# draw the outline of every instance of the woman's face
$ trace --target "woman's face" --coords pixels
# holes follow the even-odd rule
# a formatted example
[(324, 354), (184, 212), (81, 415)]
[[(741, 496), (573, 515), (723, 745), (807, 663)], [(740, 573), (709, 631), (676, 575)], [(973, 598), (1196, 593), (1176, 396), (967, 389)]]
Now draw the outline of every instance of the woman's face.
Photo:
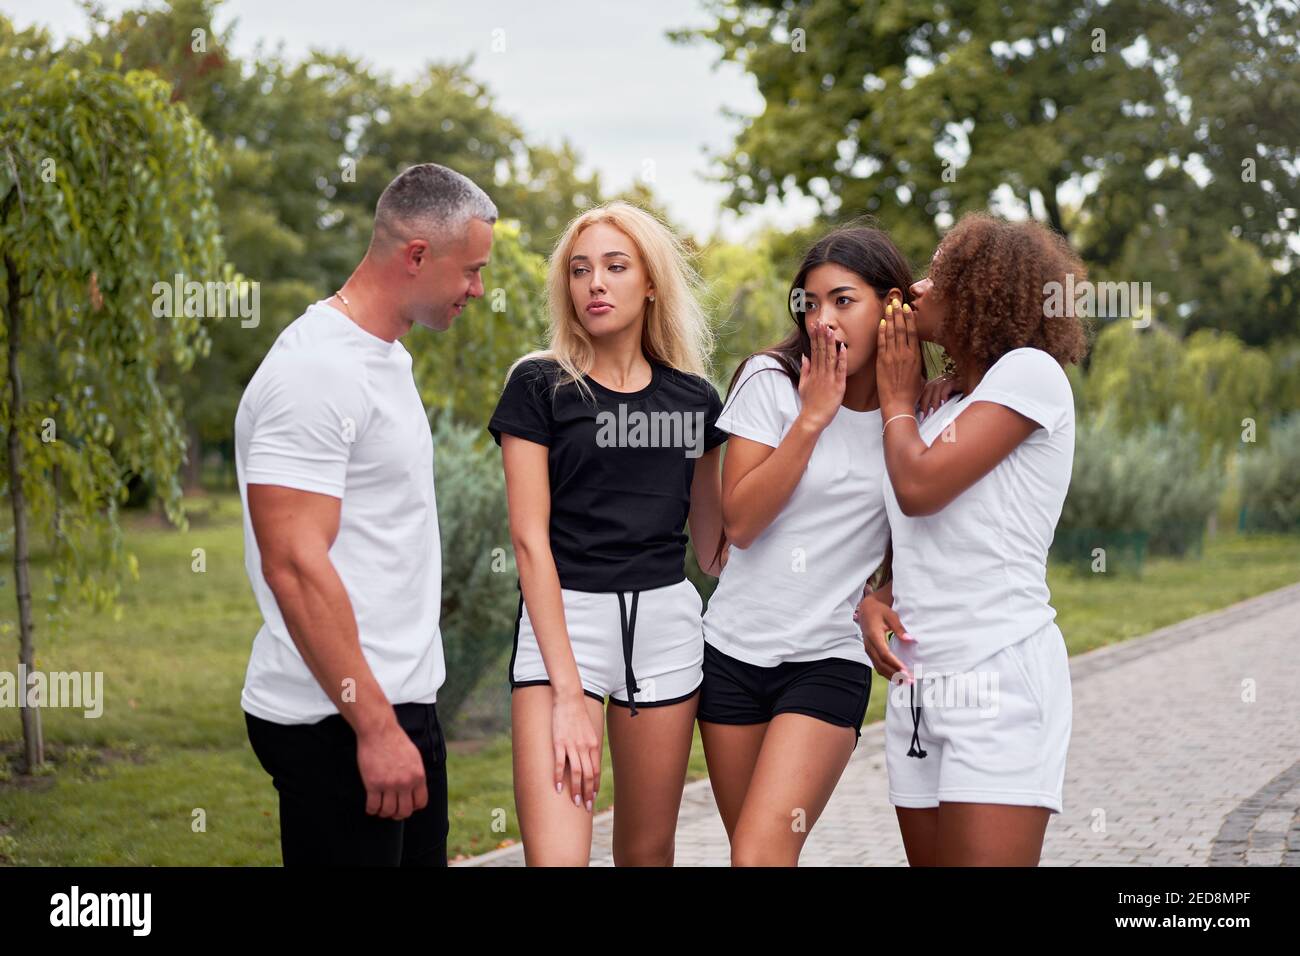
[[(912, 298), (910, 305), (914, 313), (914, 321), (918, 334), (922, 340), (943, 345), (942, 335), (945, 316), (945, 307), (931, 280), (928, 276), (911, 285), (910, 290)], [(933, 272), (934, 264), (938, 260), (941, 250), (937, 250), (931, 262), (930, 272)]]
[(569, 264), (569, 287), (574, 308), (585, 329), (593, 339), (622, 332), (642, 321), (648, 297), (654, 290), (637, 247), (625, 233), (609, 223), (598, 222), (583, 229), (573, 247)]
[[(809, 272), (804, 281), (805, 323), (810, 335), (819, 322), (830, 326), (835, 338), (848, 346), (847, 375), (853, 375), (875, 360), (878, 329), (886, 302), (855, 272), (834, 263), (823, 263)], [(894, 288), (887, 295), (901, 295), (901, 290)]]

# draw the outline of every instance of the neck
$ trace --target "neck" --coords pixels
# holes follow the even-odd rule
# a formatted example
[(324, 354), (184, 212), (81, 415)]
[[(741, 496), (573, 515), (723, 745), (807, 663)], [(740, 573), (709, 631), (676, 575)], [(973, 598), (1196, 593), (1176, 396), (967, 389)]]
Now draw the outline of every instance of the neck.
[(617, 390), (628, 390), (629, 383), (642, 382), (650, 373), (650, 365), (643, 352), (641, 344), (643, 320), (635, 323), (621, 332), (592, 341), (594, 355), (590, 372), (602, 385)]
[(845, 393), (842, 406), (853, 411), (871, 411), (880, 407), (876, 382), (875, 357), (871, 356), (862, 369), (846, 377)]
[(380, 276), (376, 267), (367, 256), (358, 266), (339, 291), (346, 297), (346, 304), (341, 310), (356, 324), (369, 333), (390, 342), (395, 341), (410, 331), (413, 323), (401, 316), (399, 308), (391, 293), (394, 284)]
[(970, 395), (982, 379), (985, 373), (984, 369), (972, 369), (968, 371), (963, 370), (961, 375), (962, 389), (964, 395)]

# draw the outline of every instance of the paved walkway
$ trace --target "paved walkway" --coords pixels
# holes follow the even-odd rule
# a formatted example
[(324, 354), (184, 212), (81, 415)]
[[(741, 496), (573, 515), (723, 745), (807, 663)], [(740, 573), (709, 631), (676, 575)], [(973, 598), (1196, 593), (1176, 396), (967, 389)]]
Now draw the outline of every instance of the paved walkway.
[[(1043, 865), (1300, 865), (1300, 583), (1164, 629), (1072, 659), (1073, 728), (1062, 813), (1052, 818), (1043, 848)], [(802, 856), (803, 866), (906, 865), (893, 808), (888, 804), (882, 722), (868, 725), (827, 809), (811, 833)], [(676, 865), (728, 865), (728, 844), (707, 779), (687, 785), (678, 827)], [(607, 812), (596, 818), (592, 864), (611, 865), (612, 815)], [(523, 865), (522, 846), (512, 846), (478, 857), (461, 865)]]

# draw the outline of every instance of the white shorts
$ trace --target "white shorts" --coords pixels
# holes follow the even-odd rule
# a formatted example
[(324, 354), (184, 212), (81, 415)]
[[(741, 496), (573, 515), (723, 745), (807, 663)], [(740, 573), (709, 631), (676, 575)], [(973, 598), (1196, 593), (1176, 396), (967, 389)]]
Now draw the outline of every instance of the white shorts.
[[(704, 643), (702, 625), (702, 600), (694, 585), (686, 578), (673, 585), (640, 591), (592, 592), (561, 589), (567, 629), (585, 694), (603, 702), (608, 695), (613, 703), (630, 707), (634, 716), (639, 707), (662, 706), (682, 702), (697, 692), (701, 684)], [(521, 594), (509, 674), (512, 688), (551, 683)], [(629, 683), (635, 692), (629, 698)]]
[(926, 677), (923, 672), (913, 685), (890, 683), (886, 709), (886, 755), (890, 803), (901, 808), (932, 808), (943, 802), (958, 802), (1042, 806), (1060, 813), (1072, 714), (1071, 686), (1067, 652), (1059, 629), (1054, 621), (1034, 635), (1005, 648), (963, 674)]

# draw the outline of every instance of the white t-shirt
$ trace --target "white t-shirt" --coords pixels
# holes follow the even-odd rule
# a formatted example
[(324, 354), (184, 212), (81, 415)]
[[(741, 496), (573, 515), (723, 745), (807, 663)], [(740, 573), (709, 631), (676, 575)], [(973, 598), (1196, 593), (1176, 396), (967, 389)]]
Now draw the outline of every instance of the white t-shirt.
[(261, 558), (246, 504), (248, 483), (277, 485), (342, 498), (339, 530), (328, 554), (351, 600), (364, 656), (390, 703), (434, 702), (446, 675), (439, 622), (441, 562), (431, 429), (413, 379), (411, 356), (399, 341), (389, 342), (369, 333), (339, 311), (318, 301), (280, 334), (245, 390), (236, 415), (236, 465), (244, 513), (245, 564), (264, 622), (254, 640), (240, 704), (247, 713), (281, 724), (313, 723), (338, 712), (299, 654), (261, 569)]
[(893, 605), (914, 645), (895, 639), (890, 646), (909, 669), (919, 664), (922, 676), (967, 671), (990, 656), (1038, 631), (1056, 618), (1046, 581), (1047, 556), (1071, 477), (1075, 428), (1074, 404), (1069, 380), (1059, 363), (1043, 350), (1022, 347), (1006, 353), (990, 368), (970, 395), (950, 399), (920, 424), (919, 433), (928, 446), (937, 440), (960, 441), (959, 421), (945, 436), (945, 429), (973, 402), (987, 401), (1004, 405), (1042, 425), (992, 470), (935, 515), (911, 517), (902, 514), (889, 476), (885, 477), (885, 496), (893, 543)]
[[(842, 406), (818, 439), (806, 470), (784, 508), (747, 549), (733, 545), (703, 619), (705, 640), (727, 655), (758, 666), (771, 667), (784, 662), (844, 658), (871, 665), (853, 614), (868, 578), (881, 565), (889, 538), (882, 491), (884, 469), (880, 410), (857, 412)], [(777, 448), (801, 411), (801, 398), (775, 358), (758, 354), (747, 363), (716, 425), (731, 434)]]

